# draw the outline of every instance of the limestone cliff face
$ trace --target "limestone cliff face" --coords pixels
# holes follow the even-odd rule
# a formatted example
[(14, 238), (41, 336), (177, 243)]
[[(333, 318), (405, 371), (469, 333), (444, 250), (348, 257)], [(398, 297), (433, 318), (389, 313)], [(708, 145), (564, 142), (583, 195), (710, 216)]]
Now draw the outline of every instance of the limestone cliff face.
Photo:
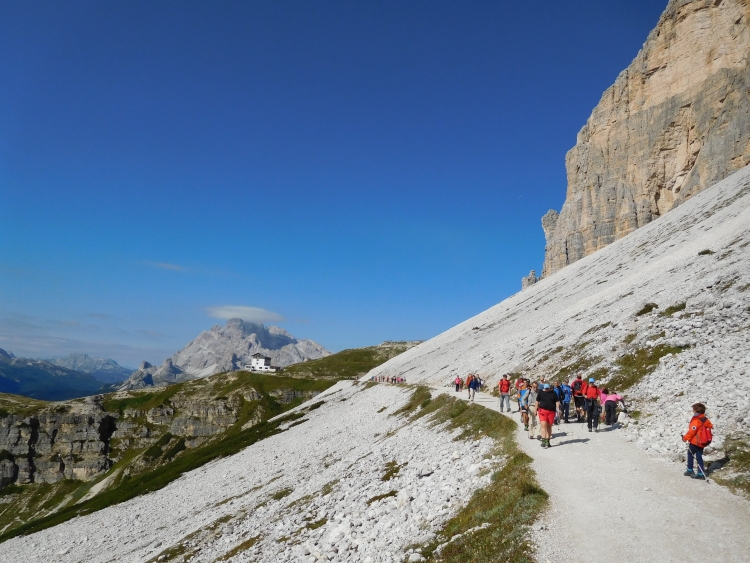
[(543, 277), (548, 275), (628, 234), (663, 214), (694, 194), (750, 163), (750, 70), (747, 63), (750, 50), (750, 0), (671, 0), (657, 25), (634, 60), (603, 95), (566, 158), (568, 185), (565, 202), (560, 213), (549, 211), (542, 220), (547, 241)]

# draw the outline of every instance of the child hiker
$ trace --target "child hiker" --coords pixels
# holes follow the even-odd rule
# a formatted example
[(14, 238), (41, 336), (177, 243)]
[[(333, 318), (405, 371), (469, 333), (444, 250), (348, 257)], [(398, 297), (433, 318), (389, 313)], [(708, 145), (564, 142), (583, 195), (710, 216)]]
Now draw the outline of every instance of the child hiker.
[[(693, 416), (690, 421), (688, 431), (682, 438), (683, 442), (688, 442), (687, 469), (683, 475), (698, 479), (705, 480), (706, 478), (703, 460), (703, 449), (710, 444), (712, 440), (712, 424), (705, 415), (706, 406), (701, 403), (692, 404)], [(697, 462), (697, 470), (694, 472), (693, 461), (694, 456)]]

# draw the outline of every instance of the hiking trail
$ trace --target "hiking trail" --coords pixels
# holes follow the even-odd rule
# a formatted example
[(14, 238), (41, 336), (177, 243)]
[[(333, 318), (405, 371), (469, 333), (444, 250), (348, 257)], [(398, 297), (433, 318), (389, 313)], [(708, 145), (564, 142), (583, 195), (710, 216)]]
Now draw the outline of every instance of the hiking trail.
[[(622, 561), (639, 562), (699, 562), (708, 558), (724, 561), (747, 561), (750, 556), (750, 538), (745, 527), (750, 520), (750, 503), (715, 483), (699, 481), (683, 476), (685, 466), (650, 456), (624, 440), (618, 431), (601, 425), (599, 433), (589, 433), (585, 423), (572, 422), (553, 427), (551, 449), (542, 449), (539, 441), (529, 439), (520, 422), (518, 412), (508, 415), (519, 425), (516, 437), (522, 450), (532, 457), (538, 481), (550, 497), (550, 506), (532, 530), (538, 563), (552, 562), (574, 558), (578, 562)], [(486, 393), (477, 393), (475, 403), (499, 412), (499, 399)], [(442, 387), (432, 390), (466, 399), (465, 391), (456, 394), (452, 388)], [(690, 418), (686, 413), (685, 426)]]

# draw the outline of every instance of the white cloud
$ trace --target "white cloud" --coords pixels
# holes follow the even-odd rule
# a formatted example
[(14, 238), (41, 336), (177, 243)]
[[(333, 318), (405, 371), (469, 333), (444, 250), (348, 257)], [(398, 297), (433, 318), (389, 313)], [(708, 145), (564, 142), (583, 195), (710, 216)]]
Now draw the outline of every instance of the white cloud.
[(236, 305), (223, 305), (225, 306), (207, 307), (208, 316), (225, 320), (235, 318), (239, 318), (245, 321), (255, 323), (276, 322), (283, 321), (284, 317), (279, 314), (262, 308)]
[(187, 269), (182, 266), (174, 264), (162, 262), (145, 262), (150, 266), (162, 269), (173, 271), (184, 271)]

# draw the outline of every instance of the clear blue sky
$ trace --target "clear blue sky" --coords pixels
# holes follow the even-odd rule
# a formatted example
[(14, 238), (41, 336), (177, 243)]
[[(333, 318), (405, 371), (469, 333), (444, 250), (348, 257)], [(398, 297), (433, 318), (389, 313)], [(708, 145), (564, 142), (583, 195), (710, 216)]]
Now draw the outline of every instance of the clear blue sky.
[(539, 218), (550, 208), (560, 209), (567, 189), (563, 157), (603, 92), (634, 57), (666, 5), (666, 0), (581, 0), (522, 2), (117, 1), (0, 2), (0, 346), (22, 356), (49, 357), (76, 351), (111, 357), (130, 367), (143, 359), (159, 362), (238, 307), (255, 307), (246, 316), (285, 327), (296, 336), (316, 340), (333, 351), (396, 339), (428, 339), (520, 290), (520, 277), (541, 266), (545, 242)]

